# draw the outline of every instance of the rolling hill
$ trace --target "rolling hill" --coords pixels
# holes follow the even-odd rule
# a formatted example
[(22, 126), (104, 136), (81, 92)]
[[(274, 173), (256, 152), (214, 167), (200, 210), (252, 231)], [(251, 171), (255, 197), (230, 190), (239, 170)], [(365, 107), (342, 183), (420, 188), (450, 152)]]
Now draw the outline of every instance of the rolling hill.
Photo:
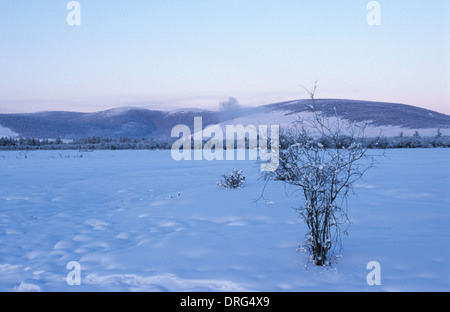
[[(287, 127), (301, 114), (306, 112), (310, 100), (295, 100), (254, 107), (245, 107), (224, 111), (218, 111), (195, 109), (184, 109), (173, 111), (163, 111), (132, 107), (124, 107), (90, 113), (55, 111), (20, 114), (0, 114), (0, 128), (5, 135), (15, 134), (24, 137), (73, 139), (94, 136), (117, 138), (122, 137), (139, 138), (146, 137), (163, 138), (170, 137), (171, 131), (174, 126), (180, 124), (188, 125), (192, 130), (194, 117), (203, 117), (203, 126), (214, 124), (219, 124), (223, 126), (227, 124), (279, 124), (283, 127)], [(373, 133), (377, 133), (381, 130), (384, 135), (389, 136), (398, 135), (401, 131), (406, 135), (417, 131), (425, 135), (435, 133), (440, 128), (443, 134), (450, 134), (450, 116), (433, 111), (409, 105), (393, 103), (335, 99), (317, 99), (316, 107), (327, 115), (337, 114), (340, 118), (349, 122), (368, 122)]]

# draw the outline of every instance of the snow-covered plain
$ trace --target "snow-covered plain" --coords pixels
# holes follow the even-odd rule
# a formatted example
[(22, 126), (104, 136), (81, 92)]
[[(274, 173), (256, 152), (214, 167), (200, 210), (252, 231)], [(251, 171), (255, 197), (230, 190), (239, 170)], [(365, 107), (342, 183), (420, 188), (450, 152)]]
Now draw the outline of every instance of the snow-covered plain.
[[(252, 161), (173, 161), (169, 151), (103, 151), (89, 152), (67, 151), (0, 152), (0, 291), (449, 291), (450, 271), (450, 170), (449, 165), (450, 149), (430, 149), (426, 150), (390, 150), (355, 188), (356, 195), (349, 198), (349, 215), (353, 223), (349, 230), (349, 236), (343, 239), (344, 249), (341, 256), (331, 269), (307, 265), (307, 254), (297, 252), (297, 245), (303, 242), (306, 229), (293, 208), (302, 200), (297, 197), (287, 197), (283, 182), (269, 182), (265, 194), (267, 201), (259, 200), (264, 183), (259, 177), (259, 167)], [(243, 189), (227, 190), (215, 185), (222, 173), (230, 172), (234, 166), (244, 171), (247, 180)], [(369, 286), (365, 278), (371, 271), (365, 268), (370, 261), (378, 261), (381, 266), (381, 286)], [(66, 267), (71, 260), (81, 264), (81, 285), (69, 286), (65, 277), (72, 271)]]

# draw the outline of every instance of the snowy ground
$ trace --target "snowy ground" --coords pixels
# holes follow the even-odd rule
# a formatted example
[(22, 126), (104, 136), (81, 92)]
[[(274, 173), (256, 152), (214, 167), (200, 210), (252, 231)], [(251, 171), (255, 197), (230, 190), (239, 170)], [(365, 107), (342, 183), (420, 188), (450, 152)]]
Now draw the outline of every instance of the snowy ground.
[[(349, 204), (350, 219), (354, 222), (343, 242), (345, 248), (333, 269), (305, 267), (307, 255), (297, 252), (297, 244), (303, 242), (305, 228), (292, 208), (298, 205), (299, 198), (287, 197), (281, 182), (270, 182), (265, 196), (273, 203), (254, 202), (260, 195), (264, 183), (258, 179), (258, 168), (253, 161), (173, 161), (169, 151), (101, 151), (80, 153), (73, 151), (0, 152), (0, 291), (449, 291), (450, 271), (450, 170), (449, 166), (450, 150), (431, 149), (427, 150), (391, 150), (355, 189), (357, 196), (351, 197)], [(244, 189), (224, 190), (215, 185), (222, 173), (229, 172), (234, 167), (244, 170), (247, 180)], [(365, 267), (370, 260), (381, 263), (381, 286), (368, 286), (366, 276), (371, 272)], [(71, 271), (65, 268), (70, 261), (78, 261), (81, 266), (81, 286), (69, 286), (65, 279)]]

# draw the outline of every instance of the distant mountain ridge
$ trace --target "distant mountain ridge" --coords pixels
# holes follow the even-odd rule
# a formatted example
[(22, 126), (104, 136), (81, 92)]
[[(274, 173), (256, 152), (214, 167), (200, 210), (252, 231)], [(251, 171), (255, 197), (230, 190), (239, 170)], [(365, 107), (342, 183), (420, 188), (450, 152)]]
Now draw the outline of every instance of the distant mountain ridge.
[[(295, 119), (296, 115), (306, 111), (310, 100), (295, 100), (254, 107), (243, 107), (227, 111), (215, 111), (199, 109), (180, 109), (173, 111), (152, 110), (134, 107), (123, 107), (90, 113), (55, 111), (32, 113), (10, 114), (0, 114), (0, 127), (8, 129), (20, 136), (26, 137), (75, 139), (95, 136), (115, 138), (123, 137), (138, 138), (146, 137), (165, 138), (170, 137), (172, 128), (176, 125), (183, 124), (193, 129), (194, 117), (203, 117), (203, 126), (214, 124), (247, 124), (268, 121), (272, 124), (278, 124), (287, 125)], [(341, 118), (350, 122), (359, 122), (366, 121), (373, 127), (390, 127), (400, 131), (411, 129), (446, 129), (450, 130), (450, 116), (444, 114), (410, 105), (380, 102), (336, 99), (316, 99), (316, 108), (328, 115), (336, 114)]]
[[(378, 126), (399, 126), (418, 129), (423, 128), (450, 128), (450, 116), (430, 110), (409, 105), (385, 102), (365, 101), (334, 99), (320, 99), (315, 101), (317, 109), (323, 111), (328, 115), (333, 115), (336, 109), (337, 114), (342, 118), (351, 121), (361, 122), (371, 120), (373, 125)], [(311, 102), (310, 100), (298, 100), (267, 105), (271, 107), (272, 105), (275, 109), (289, 111), (293, 113), (304, 111), (307, 104)]]

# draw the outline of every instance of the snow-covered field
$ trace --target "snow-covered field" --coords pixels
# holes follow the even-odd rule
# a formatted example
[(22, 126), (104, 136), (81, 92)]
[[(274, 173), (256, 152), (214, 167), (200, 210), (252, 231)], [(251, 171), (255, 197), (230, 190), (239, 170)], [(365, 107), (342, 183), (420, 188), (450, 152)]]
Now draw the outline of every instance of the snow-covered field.
[[(259, 180), (259, 167), (252, 161), (173, 161), (169, 151), (104, 151), (88, 152), (66, 151), (0, 152), (0, 291), (450, 291), (450, 173), (448, 148), (424, 150), (390, 150), (355, 188), (356, 195), (349, 199), (349, 214), (353, 223), (343, 240), (344, 248), (342, 256), (332, 268), (307, 267), (307, 254), (297, 252), (297, 244), (303, 242), (306, 229), (293, 208), (298, 206), (300, 198), (287, 197), (282, 182), (270, 182), (264, 195), (271, 202), (257, 201), (265, 182)], [(243, 189), (225, 190), (215, 185), (221, 174), (231, 171), (233, 167), (242, 169), (247, 179)], [(370, 261), (378, 261), (381, 266), (381, 286), (369, 286), (365, 277), (372, 271), (365, 268)], [(78, 261), (81, 269), (81, 285), (69, 286), (66, 277), (73, 271), (66, 266), (70, 261)]]

